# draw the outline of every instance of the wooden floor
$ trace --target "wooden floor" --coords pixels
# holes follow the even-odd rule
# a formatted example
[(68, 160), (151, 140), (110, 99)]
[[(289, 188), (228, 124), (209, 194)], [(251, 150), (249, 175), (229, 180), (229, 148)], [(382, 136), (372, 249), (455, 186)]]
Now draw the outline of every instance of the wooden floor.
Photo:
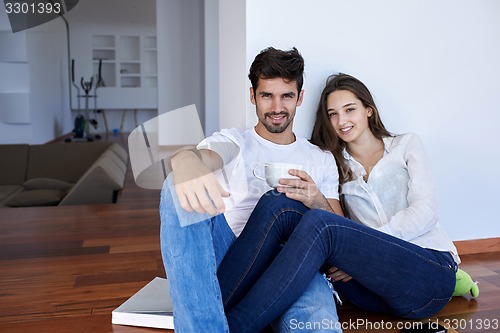
[[(124, 189), (119, 196), (117, 204), (59, 207), (29, 208), (0, 208), (0, 332), (7, 333), (97, 333), (120, 332), (165, 332), (169, 331), (115, 325), (111, 325), (111, 311), (151, 280), (156, 276), (165, 277), (159, 247), (159, 218), (158, 213), (159, 191), (139, 189), (135, 184), (129, 168)], [(457, 297), (433, 319), (448, 322), (460, 332), (500, 332), (500, 252), (462, 256), (464, 269), (480, 283), (481, 295), (477, 300), (466, 297)], [(345, 332), (399, 332), (398, 326), (406, 323), (396, 318), (371, 314), (347, 305), (339, 307), (339, 315)]]

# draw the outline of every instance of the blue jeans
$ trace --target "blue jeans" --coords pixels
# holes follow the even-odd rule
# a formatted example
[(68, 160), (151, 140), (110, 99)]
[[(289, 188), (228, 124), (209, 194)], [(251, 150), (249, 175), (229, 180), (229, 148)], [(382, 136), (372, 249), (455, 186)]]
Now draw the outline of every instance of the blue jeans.
[[(172, 186), (171, 175), (165, 182), (162, 190), (160, 205), (161, 231), (160, 235), (162, 255), (168, 279), (170, 291), (174, 307), (174, 323), (176, 332), (229, 332), (217, 275), (217, 269), (227, 251), (236, 238), (227, 223), (223, 215), (212, 217), (207, 216), (203, 217), (196, 213), (188, 213), (179, 208), (179, 204)], [(313, 277), (302, 295), (298, 295), (297, 301), (269, 321), (275, 332), (313, 332), (304, 328), (304, 323), (326, 322), (333, 323), (338, 323), (338, 319), (334, 300), (326, 280), (317, 272)], [(180, 220), (202, 221), (181, 228)], [(329, 328), (313, 330), (315, 332), (341, 332), (341, 330), (333, 330)]]
[(354, 279), (346, 283), (339, 282), (334, 284), (336, 289), (347, 297), (350, 301), (367, 310), (387, 313), (406, 318), (421, 318), (433, 315), (445, 306), (451, 298), (455, 285), (456, 264), (449, 253), (426, 249), (323, 210), (309, 210), (301, 204), (273, 191), (263, 196), (257, 205), (243, 232), (227, 253), (219, 269), (219, 277), (222, 294), (228, 307), (227, 318), (231, 332), (252, 332), (264, 325), (295, 301), (318, 271), (335, 265)]

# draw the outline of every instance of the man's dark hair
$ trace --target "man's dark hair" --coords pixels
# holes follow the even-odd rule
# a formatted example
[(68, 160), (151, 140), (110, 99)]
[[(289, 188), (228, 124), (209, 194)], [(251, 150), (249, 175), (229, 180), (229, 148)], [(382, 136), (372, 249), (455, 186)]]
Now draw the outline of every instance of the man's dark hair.
[(291, 82), (296, 81), (298, 90), (299, 93), (302, 89), (303, 83), (304, 59), (295, 47), (287, 51), (279, 50), (272, 47), (268, 47), (260, 52), (255, 58), (250, 68), (249, 74), (248, 76), (251, 82), (254, 93), (256, 92), (259, 79), (267, 79), (282, 78), (287, 82)]

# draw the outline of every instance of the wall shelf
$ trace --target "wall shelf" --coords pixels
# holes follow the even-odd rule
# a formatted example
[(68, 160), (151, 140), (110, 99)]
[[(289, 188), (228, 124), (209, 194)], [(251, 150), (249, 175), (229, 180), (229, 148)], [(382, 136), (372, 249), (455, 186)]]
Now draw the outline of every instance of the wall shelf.
[(132, 74), (136, 74), (140, 75), (141, 69), (140, 62), (121, 62), (120, 65), (120, 75), (122, 76)]
[(96, 48), (100, 49), (101, 48), (113, 48), (114, 50), (115, 44), (115, 37), (111, 35), (94, 35), (92, 39), (92, 45), (94, 49)]
[(101, 60), (99, 59), (106, 60), (114, 60), (116, 59), (115, 54), (115, 50), (113, 49), (93, 49), (92, 54), (93, 60)]
[(94, 76), (94, 82), (96, 82), (100, 60), (101, 64), (102, 85), (97, 92), (97, 108), (108, 109), (155, 109), (157, 105), (157, 47), (156, 36), (100, 34), (91, 36), (92, 40), (91, 60)]
[(104, 87), (140, 88), (144, 83), (144, 87), (151, 88), (157, 87), (157, 45), (155, 36), (134, 36), (124, 35), (120, 36), (110, 35), (94, 35), (92, 38), (92, 56), (94, 72), (97, 76), (100, 59), (102, 62), (102, 71), (101, 71)]

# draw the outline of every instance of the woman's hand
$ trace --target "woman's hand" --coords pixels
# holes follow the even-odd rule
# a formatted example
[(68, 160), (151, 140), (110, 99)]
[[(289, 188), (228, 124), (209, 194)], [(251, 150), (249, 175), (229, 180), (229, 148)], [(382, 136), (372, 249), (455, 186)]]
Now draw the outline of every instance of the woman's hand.
[(352, 277), (338, 268), (336, 267), (331, 267), (327, 272), (327, 277), (335, 282), (339, 281), (346, 282), (350, 281), (352, 278)]
[(308, 174), (306, 171), (294, 169), (290, 169), (289, 174), (300, 178), (301, 179), (284, 178), (280, 179), (280, 186), (277, 187), (277, 191), (284, 194), (289, 198), (302, 202), (306, 206), (311, 209), (322, 209), (333, 212), (333, 210), (325, 196), (320, 192), (312, 178)]

